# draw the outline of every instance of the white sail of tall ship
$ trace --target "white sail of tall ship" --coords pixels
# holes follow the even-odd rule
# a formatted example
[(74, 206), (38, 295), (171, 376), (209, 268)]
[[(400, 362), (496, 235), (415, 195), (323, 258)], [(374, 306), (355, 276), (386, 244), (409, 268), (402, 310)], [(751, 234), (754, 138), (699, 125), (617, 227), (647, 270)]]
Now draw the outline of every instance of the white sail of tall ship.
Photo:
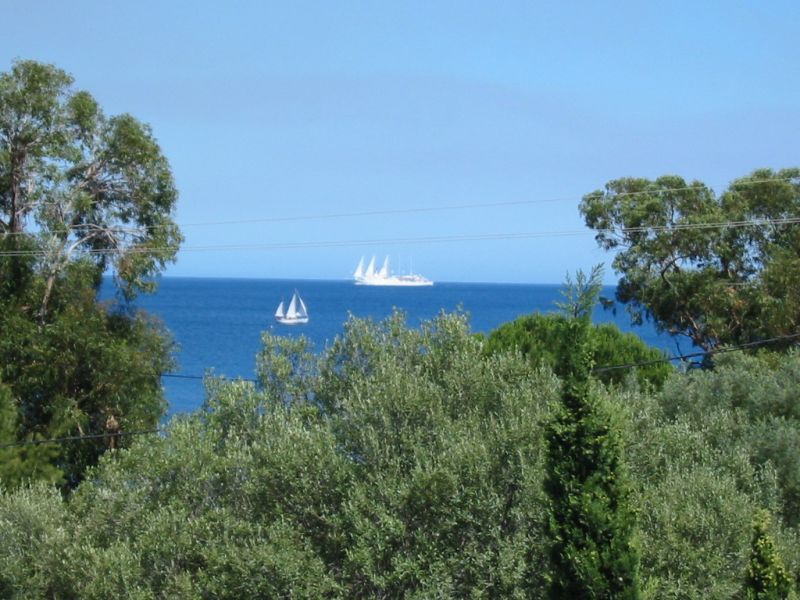
[(353, 275), (355, 280), (358, 280), (363, 278), (365, 274), (364, 265), (364, 257), (362, 256)]
[(411, 273), (404, 275), (392, 275), (389, 266), (389, 256), (385, 257), (384, 261), (380, 269), (376, 271), (376, 259), (373, 255), (365, 270), (364, 265), (364, 257), (361, 258), (354, 273), (354, 280), (356, 285), (377, 286), (432, 286), (434, 282), (420, 275)]
[(308, 312), (304, 302), (297, 291), (295, 291), (290, 302), (288, 309), (284, 310), (284, 303), (281, 301), (275, 313), (275, 318), (278, 323), (289, 325), (298, 324), (303, 324), (308, 323), (309, 319)]
[(363, 278), (367, 279), (371, 279), (376, 276), (375, 265), (375, 257), (373, 256), (368, 265), (364, 274)]

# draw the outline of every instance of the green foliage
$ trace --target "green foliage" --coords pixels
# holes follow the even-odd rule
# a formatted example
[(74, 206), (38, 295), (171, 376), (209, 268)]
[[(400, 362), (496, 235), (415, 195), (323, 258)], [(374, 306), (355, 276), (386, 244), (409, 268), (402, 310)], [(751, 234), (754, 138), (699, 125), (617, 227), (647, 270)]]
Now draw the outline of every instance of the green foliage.
[[(6, 382), (14, 399), (17, 414), (14, 441), (109, 431), (109, 419), (116, 421), (116, 427), (128, 431), (155, 427), (166, 408), (159, 375), (171, 367), (170, 340), (161, 327), (144, 316), (112, 311), (96, 302), (94, 289), (70, 271), (69, 277), (57, 287), (45, 324), (26, 310), (26, 304), (38, 294), (35, 286), (28, 294), (0, 301), (0, 328), (5, 334), (0, 340), (0, 378)], [(16, 451), (18, 460), (13, 475), (9, 473), (3, 478), (7, 485), (29, 478), (56, 481), (73, 487), (80, 479), (87, 466), (96, 463), (98, 456), (108, 448), (108, 440), (93, 440), (67, 445), (27, 446)]]
[[(129, 115), (107, 117), (89, 93), (73, 89), (72, 77), (54, 66), (31, 61), (16, 61), (8, 73), (0, 73), (0, 333), (0, 381), (5, 381), (11, 400), (0, 391), (0, 437), (12, 442), (80, 434), (153, 427), (165, 411), (159, 377), (171, 365), (169, 341), (161, 327), (128, 307), (99, 306), (95, 298), (105, 270), (111, 267), (125, 299), (154, 288), (153, 276), (175, 257), (181, 237), (171, 215), (177, 196), (169, 167), (149, 128)], [(109, 444), (105, 440), (60, 446), (53, 444), (0, 449), (4, 459), (0, 479), (8, 487), (29, 480), (42, 480), (74, 486)]]
[(51, 486), (40, 484), (30, 488), (23, 488), (12, 494), (3, 495), (0, 500), (0, 578), (0, 597), (16, 600), (32, 598), (72, 598), (73, 594), (65, 593), (69, 586), (71, 560), (67, 550), (70, 544), (67, 507), (58, 492)]
[(602, 285), (603, 265), (599, 264), (594, 266), (588, 276), (580, 269), (576, 274), (576, 280), (573, 284), (570, 274), (567, 272), (564, 288), (561, 293), (565, 300), (554, 304), (569, 318), (576, 318), (591, 317), (592, 312), (598, 300)]
[[(76, 257), (95, 264), (100, 274), (111, 265), (122, 289), (129, 299), (139, 291), (153, 289), (152, 277), (174, 258), (182, 238), (170, 215), (177, 197), (169, 166), (149, 128), (129, 115), (107, 117), (88, 92), (73, 90), (71, 76), (54, 66), (30, 61), (16, 61), (10, 72), (0, 74), (0, 201), (0, 235), (23, 238), (34, 242), (40, 269), (49, 282), (41, 300), (41, 311), (46, 312), (53, 282)], [(11, 264), (25, 259), (11, 256)], [(35, 226), (28, 229), (31, 220)]]
[[(534, 365), (545, 365), (555, 370), (571, 350), (565, 336), (570, 321), (568, 317), (556, 314), (546, 314), (534, 313), (502, 325), (488, 335), (485, 348), (488, 353), (506, 352), (512, 350), (520, 352)], [(622, 332), (613, 324), (592, 325), (587, 333), (588, 344), (591, 349), (594, 364), (598, 367), (630, 364), (661, 360), (665, 356), (660, 350), (648, 346), (636, 335)], [(655, 362), (635, 369), (635, 377), (641, 385), (661, 386), (674, 369), (666, 362)], [(596, 378), (605, 383), (622, 384), (631, 373), (628, 368), (596, 372)]]
[[(141, 597), (342, 597), (489, 597), (528, 598), (542, 588), (546, 557), (546, 522), (541, 490), (541, 425), (557, 392), (558, 382), (544, 370), (533, 376), (526, 363), (512, 356), (484, 357), (480, 343), (470, 335), (464, 316), (443, 316), (415, 331), (408, 329), (398, 313), (384, 323), (349, 320), (346, 334), (309, 369), (287, 369), (280, 385), (210, 380), (204, 410), (172, 422), (166, 435), (137, 440), (132, 447), (105, 456), (64, 506), (70, 515), (63, 521), (69, 532), (53, 549), (73, 559), (42, 574), (43, 584), (59, 590), (59, 597), (96, 598), (129, 594)], [(275, 352), (260, 357), (262, 380), (285, 364), (305, 364), (303, 345), (268, 340)], [(27, 489), (0, 497), (0, 510), (26, 500)], [(19, 561), (9, 577), (15, 586), (31, 577)], [(18, 551), (0, 546), (0, 561)], [(41, 564), (31, 558), (31, 571)]]
[(750, 600), (783, 600), (789, 598), (796, 598), (793, 582), (788, 575), (769, 532), (771, 517), (769, 511), (761, 511), (755, 515), (753, 523), (753, 533), (751, 555), (745, 582), (745, 599)]
[[(601, 290), (602, 266), (597, 264), (588, 277), (579, 270), (574, 284), (568, 274), (562, 294), (566, 300), (556, 303), (562, 314), (531, 314), (502, 325), (490, 333), (485, 345), (485, 352), (489, 354), (512, 351), (520, 352), (535, 366), (545, 365), (560, 374), (573, 353), (575, 341), (570, 334), (574, 319), (590, 319)], [(620, 384), (631, 374), (628, 369), (602, 370), (606, 367), (654, 361), (653, 364), (645, 364), (635, 370), (635, 375), (639, 384), (660, 387), (673, 370), (669, 364), (661, 361), (664, 357), (662, 352), (645, 344), (642, 340), (633, 334), (621, 332), (614, 324), (603, 324), (589, 327), (586, 331), (585, 350), (590, 356), (594, 365), (600, 367), (595, 375), (601, 382)]]
[(796, 355), (761, 357), (731, 354), (718, 357), (715, 369), (672, 376), (658, 396), (633, 393), (620, 400), (631, 411), (635, 429), (629, 436), (637, 441), (630, 446), (628, 456), (640, 490), (638, 503), (642, 538), (642, 564), (647, 598), (721, 598), (742, 597), (742, 575), (747, 568), (752, 516), (760, 506), (785, 517), (783, 525), (774, 529), (776, 541), (791, 574), (798, 574), (798, 551), (794, 457), (786, 456), (792, 446), (784, 441), (799, 435), (800, 423), (779, 415), (791, 409), (797, 387), (792, 375), (798, 364)]
[[(800, 388), (800, 354), (791, 352), (777, 362), (771, 355), (749, 356), (739, 354), (719, 355), (712, 373), (693, 373), (682, 379), (674, 379), (666, 385), (660, 403), (667, 418), (686, 422), (688, 426), (706, 432), (706, 438), (717, 447), (740, 447), (754, 465), (763, 467), (769, 464), (776, 473), (781, 502), (777, 511), (792, 526), (800, 526), (800, 459), (797, 454), (800, 443), (800, 406), (797, 402), (796, 390)], [(712, 434), (714, 425), (723, 422), (723, 418), (736, 424), (729, 431)]]
[(551, 505), (551, 576), (549, 590), (551, 598), (640, 598), (638, 550), (635, 543), (635, 517), (630, 504), (630, 488), (622, 456), (623, 444), (613, 411), (598, 398), (590, 388), (589, 377), (590, 358), (587, 351), (589, 316), (585, 312), (583, 318), (572, 318), (567, 323), (564, 339), (569, 350), (560, 366), (565, 380), (561, 407), (546, 430), (547, 448), (547, 474), (543, 485)]
[[(0, 486), (7, 488), (13, 488), (25, 482), (38, 480), (54, 483), (61, 483), (63, 475), (61, 471), (52, 464), (58, 455), (57, 449), (50, 445), (23, 445), (17, 446), (20, 426), (19, 421), (19, 409), (12, 396), (12, 388), (0, 382)], [(34, 435), (30, 434), (25, 441), (32, 441), (36, 439)]]
[[(74, 492), (64, 499), (53, 489), (38, 484), (0, 492), (0, 597), (108, 598), (286, 597), (329, 598), (418, 597), (528, 598), (580, 587), (609, 597), (614, 572), (624, 579), (617, 595), (634, 594), (637, 579), (644, 599), (744, 598), (753, 516), (761, 506), (780, 516), (768, 531), (791, 579), (800, 574), (800, 535), (791, 517), (796, 396), (798, 356), (720, 356), (715, 370), (670, 375), (661, 392), (628, 381), (609, 388), (589, 382), (590, 354), (585, 350), (586, 320), (575, 320), (563, 335), (574, 352), (559, 362), (559, 377), (514, 353), (487, 354), (462, 315), (444, 315), (411, 331), (399, 312), (381, 323), (350, 319), (343, 334), (322, 356), (310, 356), (302, 342), (267, 337), (259, 359), (261, 383), (208, 379), (204, 409), (172, 420), (165, 434), (136, 438), (129, 446), (104, 455)], [(1, 391), (0, 414), (17, 400)], [(570, 568), (551, 578), (553, 565)]]
[(321, 381), (317, 395), (344, 452), (352, 458), (355, 478), (341, 516), (346, 548), (344, 568), (348, 584), (357, 597), (462, 597), (467, 596), (526, 597), (541, 585), (544, 559), (544, 514), (540, 494), (540, 422), (555, 391), (555, 382), (543, 372), (532, 380), (524, 363), (512, 357), (482, 358), (480, 343), (470, 335), (463, 316), (441, 317), (415, 331), (406, 329), (401, 313), (377, 326), (365, 321), (349, 320), (345, 336), (334, 344), (321, 369)]
[[(597, 231), (596, 239), (603, 249), (617, 251), (613, 265), (621, 275), (617, 293), (618, 300), (627, 303), (636, 319), (652, 318), (658, 327), (673, 334), (684, 335), (706, 350), (721, 344), (734, 344), (796, 333), (800, 324), (800, 303), (795, 292), (800, 281), (800, 232), (795, 224), (781, 221), (800, 217), (800, 168), (777, 170), (762, 169), (734, 182), (719, 196), (701, 182), (688, 183), (678, 176), (665, 176), (654, 180), (627, 178), (607, 182), (604, 190), (594, 191), (583, 198), (581, 210), (587, 225)], [(718, 227), (718, 223), (736, 223), (730, 227)]]
[(294, 338), (284, 337), (265, 332), (262, 336), (262, 348), (256, 359), (256, 369), (260, 384), (270, 396), (283, 399), (287, 402), (307, 400), (304, 396), (310, 385), (310, 380), (315, 373), (316, 366), (316, 358), (312, 352), (312, 343), (307, 337), (301, 336)]

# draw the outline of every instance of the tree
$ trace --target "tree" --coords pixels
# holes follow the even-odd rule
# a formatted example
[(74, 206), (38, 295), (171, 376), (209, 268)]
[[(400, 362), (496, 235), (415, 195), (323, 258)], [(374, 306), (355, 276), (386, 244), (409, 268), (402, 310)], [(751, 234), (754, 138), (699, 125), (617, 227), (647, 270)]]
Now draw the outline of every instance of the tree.
[[(545, 365), (555, 370), (573, 349), (564, 344), (572, 319), (590, 315), (597, 301), (601, 286), (602, 271), (598, 265), (592, 271), (588, 279), (582, 272), (578, 273), (574, 284), (568, 276), (562, 294), (566, 300), (556, 303), (562, 314), (545, 314), (537, 313), (523, 316), (502, 325), (490, 333), (485, 343), (485, 351), (489, 354), (511, 350), (519, 351), (536, 366)], [(622, 332), (613, 324), (590, 325), (587, 334), (587, 342), (595, 365), (606, 366), (652, 362), (636, 368), (635, 375), (638, 381), (660, 387), (673, 370), (667, 362), (655, 362), (664, 360), (663, 352), (646, 344), (634, 334)], [(630, 372), (629, 368), (596, 372), (596, 378), (604, 383), (622, 383)]]
[(41, 480), (53, 483), (60, 482), (63, 475), (61, 471), (51, 464), (57, 455), (52, 446), (44, 445), (16, 445), (18, 440), (19, 418), (18, 409), (13, 400), (10, 387), (0, 382), (0, 487), (13, 488), (27, 481), (36, 480)]
[[(485, 355), (462, 315), (442, 316), (411, 330), (398, 313), (381, 323), (350, 319), (342, 336), (309, 366), (304, 345), (267, 340), (259, 361), (260, 382), (209, 380), (207, 401), (200, 411), (172, 419), (160, 435), (138, 436), (123, 452), (106, 453), (74, 492), (64, 497), (45, 484), (0, 490), (0, 598), (99, 598), (249, 598), (253, 597), (440, 598), (447, 597), (542, 598), (548, 590), (548, 547), (553, 539), (554, 565), (567, 565), (551, 595), (567, 598), (633, 596), (624, 567), (633, 565), (630, 500), (635, 500), (644, 598), (743, 598), (753, 518), (759, 506), (780, 515), (782, 498), (777, 454), (764, 465), (753, 462), (753, 440), (773, 435), (774, 422), (761, 422), (765, 414), (786, 416), (785, 426), (799, 431), (797, 397), (800, 355), (771, 355), (773, 374), (756, 357), (730, 352), (716, 369), (672, 374), (662, 391), (587, 385), (570, 406), (585, 408), (582, 420), (566, 420), (560, 391), (579, 393), (591, 364), (580, 350), (563, 362), (578, 378), (565, 388), (550, 371), (532, 368), (517, 352)], [(768, 528), (790, 577), (800, 571), (796, 526), (781, 517)], [(560, 455), (570, 459), (553, 463), (553, 411), (559, 415)], [(621, 439), (631, 440), (624, 457), (634, 493), (629, 494), (621, 458)], [(553, 473), (564, 473), (562, 494), (553, 494)], [(576, 350), (583, 335), (580, 323), (570, 331)], [(565, 517), (556, 529), (554, 507)], [(0, 437), (4, 421), (0, 391)]]
[(44, 317), (54, 284), (71, 260), (78, 258), (96, 265), (98, 274), (111, 266), (127, 298), (142, 290), (152, 290), (154, 284), (148, 279), (175, 258), (182, 237), (171, 216), (177, 196), (169, 166), (149, 128), (128, 114), (107, 117), (89, 92), (72, 90), (72, 77), (56, 67), (32, 61), (17, 61), (9, 73), (0, 74), (0, 232), (6, 240), (5, 257), (34, 256), (46, 282), (39, 309)]
[(0, 597), (131, 598), (442, 598), (485, 597), (521, 599), (540, 596), (545, 568), (541, 421), (556, 397), (556, 381), (550, 372), (534, 372), (517, 355), (484, 356), (463, 315), (442, 316), (416, 330), (407, 327), (400, 313), (381, 323), (350, 319), (344, 335), (322, 354), (319, 369), (296, 368), (306, 362), (305, 344), (282, 344), (268, 337), (259, 359), (260, 383), (211, 380), (203, 409), (170, 421), (164, 434), (137, 438), (126, 451), (107, 456), (63, 503), (40, 486), (0, 494)]
[[(635, 517), (630, 504), (630, 489), (622, 456), (623, 446), (619, 428), (612, 413), (593, 391), (590, 379), (591, 356), (588, 344), (590, 321), (585, 302), (575, 302), (574, 306), (583, 308), (574, 312), (563, 336), (563, 347), (567, 349), (556, 371), (563, 381), (561, 408), (546, 430), (547, 450), (546, 476), (543, 484), (551, 505), (551, 575), (549, 592), (552, 598), (640, 598), (638, 552), (634, 542)], [(584, 286), (584, 290), (591, 294), (592, 286)]]
[(785, 568), (769, 531), (771, 518), (768, 511), (762, 510), (757, 513), (753, 522), (753, 534), (750, 560), (745, 581), (745, 599), (750, 600), (784, 600), (788, 598), (796, 598), (792, 581)]
[[(114, 422), (125, 430), (153, 427), (165, 412), (159, 374), (170, 367), (171, 342), (161, 327), (126, 304), (140, 292), (155, 289), (153, 278), (176, 254), (182, 237), (172, 217), (177, 194), (169, 166), (148, 126), (128, 115), (106, 116), (88, 92), (73, 89), (72, 77), (54, 66), (31, 61), (16, 61), (10, 72), (0, 74), (0, 332), (0, 377), (8, 387), (17, 417), (6, 419), (6, 434), (20, 441), (76, 434), (106, 432)], [(37, 461), (17, 460), (13, 475), (7, 468), (3, 476), (6, 486), (29, 477), (75, 485), (88, 465), (94, 464), (107, 445), (103, 440), (14, 451), (18, 459), (28, 457)], [(98, 304), (97, 292), (105, 272), (111, 269), (124, 300), (117, 307)], [(28, 467), (44, 457), (48, 464)]]
[(614, 268), (621, 276), (617, 290), (617, 300), (627, 304), (637, 322), (650, 317), (660, 330), (687, 337), (707, 351), (721, 344), (735, 344), (796, 333), (800, 324), (800, 301), (795, 293), (800, 277), (800, 168), (778, 170), (762, 169), (733, 182), (720, 196), (698, 180), (690, 183), (677, 176), (663, 176), (653, 181), (640, 178), (626, 178), (609, 181), (603, 189), (584, 196), (580, 209), (587, 225), (596, 231), (596, 240), (603, 249), (615, 251)]

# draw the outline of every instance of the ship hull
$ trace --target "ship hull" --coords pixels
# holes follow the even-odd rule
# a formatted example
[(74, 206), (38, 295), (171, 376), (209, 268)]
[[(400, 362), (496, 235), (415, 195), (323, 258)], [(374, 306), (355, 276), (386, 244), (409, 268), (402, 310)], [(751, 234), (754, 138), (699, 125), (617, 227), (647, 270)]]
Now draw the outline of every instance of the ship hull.
[(433, 281), (425, 279), (413, 280), (402, 280), (398, 278), (387, 278), (363, 279), (355, 281), (355, 285), (370, 286), (380, 286), (385, 287), (389, 286), (396, 287), (426, 287), (433, 286)]
[(304, 324), (308, 323), (309, 319), (308, 317), (290, 319), (292, 318), (277, 318), (276, 316), (276, 321), (281, 324), (285, 325), (289, 325)]

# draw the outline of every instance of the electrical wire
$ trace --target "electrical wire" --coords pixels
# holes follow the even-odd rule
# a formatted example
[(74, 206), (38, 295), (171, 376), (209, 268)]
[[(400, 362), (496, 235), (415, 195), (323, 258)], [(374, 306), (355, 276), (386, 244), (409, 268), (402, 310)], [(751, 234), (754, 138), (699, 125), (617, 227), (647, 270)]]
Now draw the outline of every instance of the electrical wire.
[[(713, 355), (745, 350), (751, 348), (757, 347), (781, 341), (787, 341), (800, 338), (800, 332), (797, 333), (769, 338), (732, 346), (727, 346), (711, 350), (679, 355), (668, 356), (663, 358), (633, 363), (627, 363), (597, 367), (592, 369), (592, 373), (599, 373), (617, 370), (633, 368), (644, 366), (694, 358), (704, 357)], [(168, 373), (163, 373), (161, 377), (197, 380), (204, 380), (205, 376)], [(259, 383), (259, 381), (255, 379), (240, 377), (232, 380)]]
[[(245, 219), (210, 221), (179, 224), (179, 227), (218, 226), (273, 223), (322, 220), (361, 217), (424, 213), (485, 208), (494, 208), (570, 201), (575, 202), (575, 197), (569, 196), (557, 198), (458, 204), (423, 207), (417, 207), (314, 214), (308, 215), (280, 216)], [(642, 195), (650, 195), (697, 190), (711, 190), (710, 186), (696, 185), (614, 193), (613, 197), (628, 197)], [(785, 177), (733, 182), (728, 186), (756, 185), (773, 182), (793, 182), (798, 177)], [(139, 231), (144, 232), (150, 229), (156, 229), (162, 226), (143, 226), (134, 231), (130, 228), (119, 228), (119, 232)], [(69, 234), (72, 230), (53, 230), (54, 234)], [(25, 232), (7, 232), (6, 235), (23, 235)]]
[(761, 346), (780, 341), (786, 341), (800, 338), (800, 332), (783, 336), (779, 336), (733, 346), (727, 346), (710, 350), (681, 355), (675, 355), (667, 357), (634, 363), (627, 363), (615, 365), (598, 367), (591, 370), (594, 373), (599, 373), (625, 369), (634, 368), (675, 361), (709, 356), (738, 351)]
[[(195, 380), (205, 380), (206, 376), (197, 375), (193, 375), (170, 373), (162, 373), (161, 377), (175, 378)], [(257, 379), (239, 377), (229, 379), (229, 381), (241, 381), (255, 383), (259, 383)], [(224, 376), (219, 376), (211, 375), (210, 378), (223, 378), (228, 379)]]
[[(706, 351), (667, 357), (634, 363), (628, 363), (594, 368), (591, 373), (599, 373), (617, 370), (634, 368), (678, 360), (682, 360), (738, 351), (760, 346), (779, 341), (785, 341), (800, 338), (800, 332), (794, 334), (779, 336), (753, 342)], [(160, 429), (150, 429), (137, 431), (94, 434), (37, 440), (27, 440), (8, 444), (0, 445), (0, 450), (29, 445), (39, 445), (49, 443), (62, 443), (72, 441), (151, 434), (167, 432)], [(163, 373), (161, 377), (167, 377), (194, 380), (204, 380), (205, 376), (168, 373)], [(255, 383), (259, 383), (258, 380), (246, 378), (237, 378), (229, 381), (243, 381)]]
[[(709, 223), (679, 223), (662, 226), (645, 226), (617, 229), (606, 229), (592, 230), (588, 229), (532, 232), (471, 234), (443, 236), (350, 240), (334, 240), (245, 244), (194, 246), (179, 248), (183, 252), (216, 251), (268, 250), (315, 248), (348, 247), (383, 245), (457, 243), (468, 241), (499, 241), (576, 236), (598, 234), (612, 235), (654, 232), (652, 233), (694, 230), (729, 229), (800, 224), (800, 216), (771, 219), (756, 219), (744, 221), (732, 221)], [(0, 250), (0, 257), (42, 257), (47, 255), (47, 250)], [(142, 254), (172, 252), (175, 248), (161, 247), (139, 247), (133, 246), (126, 249), (129, 253)], [(85, 255), (99, 256), (118, 254), (120, 250), (112, 248), (84, 250)]]
[(59, 438), (55, 438), (36, 440), (26, 440), (14, 443), (0, 445), (0, 450), (15, 447), (30, 445), (40, 445), (50, 443), (62, 443), (72, 441), (78, 441), (90, 439), (112, 438), (139, 435), (158, 433), (164, 433), (159, 429), (146, 430), (111, 432), (96, 434), (90, 434), (75, 436), (68, 436)]

